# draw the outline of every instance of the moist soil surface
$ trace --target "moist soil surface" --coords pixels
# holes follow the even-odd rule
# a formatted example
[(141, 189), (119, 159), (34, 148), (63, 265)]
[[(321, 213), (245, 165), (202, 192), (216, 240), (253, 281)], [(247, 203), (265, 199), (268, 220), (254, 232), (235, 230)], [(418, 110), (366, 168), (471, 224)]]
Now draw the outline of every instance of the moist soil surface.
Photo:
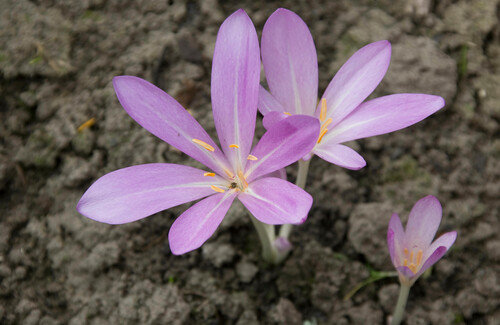
[[(388, 277), (366, 285), (348, 299), (343, 299), (352, 289), (378, 271), (393, 271), (386, 245), (386, 230), (391, 213), (397, 212), (405, 219), (414, 202), (427, 194), (437, 195), (443, 205), (443, 219), (438, 233), (456, 229), (459, 238), (445, 257), (412, 287), (405, 320), (406, 324), (496, 324), (500, 322), (499, 156), (500, 79), (499, 0), (321, 1), (203, 1), (5, 0), (0, 2), (0, 324), (384, 324), (389, 319), (398, 294), (397, 277)], [(255, 23), (259, 35), (268, 16), (280, 6), (296, 11), (310, 27), (318, 51), (320, 94), (345, 60), (363, 45), (387, 38), (393, 45), (390, 69), (372, 97), (401, 92), (429, 93), (445, 97), (446, 107), (422, 122), (399, 132), (350, 143), (368, 162), (361, 171), (348, 171), (317, 158), (312, 159), (307, 188), (315, 200), (307, 221), (291, 233), (294, 248), (287, 260), (275, 267), (262, 261), (257, 235), (242, 205), (235, 204), (214, 236), (202, 248), (182, 256), (173, 256), (166, 237), (172, 223), (189, 205), (176, 207), (130, 224), (113, 226), (92, 221), (76, 213), (75, 204), (94, 180), (108, 172), (132, 165), (157, 162), (178, 163), (201, 167), (198, 163), (145, 131), (124, 112), (113, 91), (111, 78), (125, 74), (146, 78), (176, 98), (216, 138), (210, 102), (210, 72), (216, 32), (226, 16), (243, 7)], [(297, 165), (287, 167), (288, 180), (295, 181)], [(264, 133), (259, 116), (257, 137)]]

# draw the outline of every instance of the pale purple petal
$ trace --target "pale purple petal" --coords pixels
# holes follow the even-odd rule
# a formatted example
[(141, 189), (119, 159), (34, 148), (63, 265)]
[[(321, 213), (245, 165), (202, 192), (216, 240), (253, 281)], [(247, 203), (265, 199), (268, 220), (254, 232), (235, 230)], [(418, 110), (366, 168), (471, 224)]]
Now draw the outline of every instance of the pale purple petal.
[(280, 8), (271, 15), (264, 26), (262, 34), (262, 58), (267, 81), (272, 94), (283, 106), (285, 110), (291, 113), (313, 115), (317, 102), (318, 74), (317, 55), (313, 39), (307, 26), (299, 16), (288, 10)]
[(117, 170), (100, 177), (84, 194), (77, 205), (77, 210), (86, 217), (101, 222), (112, 224), (122, 224), (138, 220), (174, 206), (205, 197), (214, 193), (210, 186), (223, 179), (216, 177), (203, 177), (204, 171), (191, 167), (179, 165), (157, 163), (153, 164), (138, 165)]
[(441, 246), (436, 249), (433, 252), (425, 261), (420, 269), (416, 274), (416, 276), (420, 276), (422, 274), (430, 267), (443, 257), (445, 253), (446, 253), (448, 249), (445, 246)]
[[(216, 42), (212, 66), (211, 92), (214, 120), (219, 139), (223, 150), (235, 169), (237, 169), (239, 164), (246, 163), (246, 158), (251, 148), (254, 134), (259, 86), (260, 72), (260, 60), (258, 38), (253, 23), (245, 12), (240, 9), (227, 18), (219, 29)], [(238, 145), (239, 149), (229, 147), (233, 144)]]
[(337, 165), (341, 167), (353, 170), (358, 170), (364, 167), (366, 163), (362, 156), (352, 149), (344, 145), (332, 143), (324, 143), (322, 142), (314, 148), (313, 152), (321, 158), (329, 162)]
[(252, 155), (258, 160), (251, 160), (247, 163), (247, 167), (245, 173), (249, 182), (261, 176), (287, 166), (298, 160), (311, 151), (316, 141), (319, 131), (319, 120), (313, 117), (302, 115), (296, 115), (287, 118), (277, 123), (268, 131), (263, 135), (259, 142), (252, 151)]
[(171, 227), (168, 236), (169, 243), (171, 251), (175, 255), (180, 255), (199, 248), (202, 244), (210, 238), (222, 221), (236, 196), (236, 192), (232, 192), (221, 193), (213, 195), (195, 204), (177, 218)]
[[(346, 63), (341, 67), (328, 86), (322, 98), (326, 98), (328, 110), (327, 116), (333, 119), (333, 126), (339, 122), (367, 98), (377, 86), (383, 78), (388, 68), (391, 54), (391, 46), (389, 42), (384, 40), (369, 44), (365, 46), (352, 55)], [(319, 117), (320, 106), (319, 104), (316, 113)]]
[(327, 142), (340, 143), (387, 133), (402, 129), (419, 122), (440, 109), (444, 106), (444, 99), (438, 96), (419, 94), (395, 94), (374, 99), (362, 104), (324, 136), (323, 141)]
[(407, 248), (411, 250), (415, 247), (422, 249), (426, 249), (431, 243), (436, 233), (441, 221), (442, 213), (442, 208), (440, 203), (436, 197), (430, 195), (421, 199), (415, 204), (410, 213), (406, 227), (406, 241), (413, 246)]
[(268, 130), (276, 123), (284, 119), (289, 117), (290, 116), (282, 112), (276, 111), (274, 112), (270, 112), (263, 116), (263, 125), (266, 130)]
[(312, 204), (312, 198), (309, 194), (299, 187), (287, 181), (277, 178), (263, 178), (250, 183), (246, 191), (240, 193), (238, 197), (256, 219), (267, 224), (299, 224), (305, 221)]
[[(446, 247), (447, 250), (452, 246), (455, 241), (457, 236), (457, 232), (456, 231), (452, 231), (446, 233), (442, 235), (432, 243), (428, 249), (427, 248), (426, 254), (430, 255), (433, 252), (439, 247)], [(424, 255), (424, 259), (425, 259), (429, 256)]]
[(264, 87), (260, 86), (259, 89), (258, 108), (261, 113), (264, 117), (267, 113), (276, 111), (279, 112), (285, 112), (285, 110), (282, 105), (278, 102), (276, 98), (267, 91)]
[[(199, 124), (178, 102), (159, 88), (144, 80), (133, 76), (119, 76), (113, 78), (113, 84), (118, 98), (122, 106), (134, 120), (147, 130), (156, 136), (207, 166), (214, 171), (220, 174), (224, 174), (224, 168), (229, 167), (226, 159), (221, 151), (206, 132)], [(214, 150), (213, 152), (206, 149), (198, 144), (194, 143), (193, 139), (201, 140), (211, 146)]]
[(392, 262), (395, 267), (398, 267), (400, 264), (398, 260), (396, 260), (397, 253), (395, 251), (395, 245), (394, 240), (395, 242), (394, 236), (395, 238), (394, 231), (390, 228), (389, 227), (387, 234), (387, 242), (388, 248)]
[(389, 222), (388, 233), (388, 245), (389, 243), (389, 232), (392, 232), (392, 237), (393, 243), (388, 246), (393, 245), (389, 249), (391, 255), (391, 259), (394, 265), (398, 266), (402, 264), (400, 257), (404, 249), (406, 244), (405, 239), (405, 235), (403, 227), (400, 219), (398, 214), (394, 213), (391, 217)]

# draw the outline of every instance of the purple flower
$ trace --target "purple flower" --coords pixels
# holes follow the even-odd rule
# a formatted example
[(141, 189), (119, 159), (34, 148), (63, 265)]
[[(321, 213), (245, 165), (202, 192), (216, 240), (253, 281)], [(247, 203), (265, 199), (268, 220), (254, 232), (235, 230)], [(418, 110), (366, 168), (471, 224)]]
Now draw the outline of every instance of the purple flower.
[(321, 123), (321, 128), (317, 139), (317, 143), (311, 153), (317, 155), (323, 159), (345, 168), (356, 170), (366, 166), (365, 161), (357, 152), (341, 143), (387, 133), (407, 127), (424, 119), (444, 106), (444, 100), (438, 96), (422, 94), (397, 94), (386, 96), (363, 102), (379, 84), (388, 69), (392, 47), (388, 41), (381, 41), (369, 44), (360, 49), (344, 64), (331, 81), (318, 104), (318, 67), (315, 46), (311, 35), (305, 23), (294, 13), (285, 9), (278, 9), (269, 18), (265, 24), (262, 35), (262, 59), (270, 93), (261, 87), (259, 93), (259, 110), (264, 116), (264, 126), (267, 128), (274, 123), (291, 115), (302, 114), (317, 117)]
[(411, 285), (419, 276), (440, 259), (448, 250), (454, 242), (457, 235), (456, 231), (447, 232), (432, 242), (439, 226), (442, 216), (442, 209), (440, 203), (436, 197), (429, 195), (419, 200), (412, 209), (409, 216), (405, 231), (397, 214), (393, 214), (389, 223), (387, 238), (388, 246), (392, 262), (399, 274), (402, 282)]
[(312, 149), (319, 129), (318, 121), (308, 116), (298, 116), (280, 123), (264, 134), (256, 146), (251, 150), (256, 118), (260, 68), (259, 46), (255, 29), (250, 19), (243, 10), (238, 10), (223, 22), (218, 34), (213, 59), (211, 92), (214, 120), (222, 151), (214, 142), (207, 133), (189, 113), (173, 98), (147, 81), (131, 76), (119, 76), (112, 80), (119, 101), (130, 116), (148, 131), (207, 166), (209, 171), (180, 165), (163, 163), (139, 165), (118, 170), (105, 175), (96, 181), (85, 193), (78, 204), (77, 210), (86, 217), (109, 224), (119, 224), (131, 222), (183, 203), (207, 197), (193, 205), (176, 219), (169, 232), (170, 248), (174, 254), (182, 254), (200, 247), (214, 232), (221, 222), (236, 196), (260, 222), (269, 224), (300, 223), (304, 221), (312, 203), (312, 197), (300, 188), (280, 178), (269, 177), (269, 174), (294, 162)]

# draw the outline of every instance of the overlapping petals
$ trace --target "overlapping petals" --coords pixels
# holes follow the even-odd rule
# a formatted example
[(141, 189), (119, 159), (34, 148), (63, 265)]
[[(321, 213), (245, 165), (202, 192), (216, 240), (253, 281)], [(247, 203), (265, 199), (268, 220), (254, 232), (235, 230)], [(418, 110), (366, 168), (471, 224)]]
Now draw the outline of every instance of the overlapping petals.
[(405, 232), (397, 214), (394, 214), (391, 218), (388, 229), (387, 240), (392, 263), (399, 272), (401, 281), (411, 284), (424, 272), (441, 258), (448, 250), (456, 240), (457, 233), (454, 231), (446, 233), (442, 235), (432, 243), (431, 243), (436, 233), (440, 223), (442, 215), (442, 210), (439, 201), (433, 196), (427, 196), (417, 202), (410, 213)]
[[(362, 103), (378, 85), (388, 69), (391, 56), (391, 44), (385, 40), (372, 43), (365, 46), (352, 55), (332, 79), (319, 102), (317, 98), (311, 99), (317, 93), (311, 89), (317, 86), (318, 69), (316, 59), (316, 52), (312, 37), (304, 22), (294, 13), (285, 9), (279, 9), (269, 17), (265, 25), (262, 36), (262, 56), (266, 78), (271, 92), (261, 88), (259, 92), (259, 110), (264, 116), (264, 125), (268, 130), (275, 123), (287, 118), (291, 114), (303, 114), (315, 116), (322, 124), (316, 145), (311, 153), (341, 167), (356, 170), (365, 166), (365, 161), (359, 154), (341, 144), (349, 141), (392, 132), (412, 125), (424, 119), (444, 106), (444, 101), (441, 97), (422, 94), (399, 94), (382, 97)], [(298, 70), (304, 78), (297, 78)]]
[(296, 161), (312, 149), (319, 131), (319, 122), (311, 116), (298, 116), (278, 122), (262, 138), (249, 156), (254, 133), (259, 86), (260, 61), (257, 34), (250, 19), (243, 10), (238, 10), (223, 23), (217, 36), (212, 73), (212, 101), (215, 124), (221, 145), (222, 151), (192, 116), (173, 98), (155, 86), (140, 78), (129, 76), (114, 77), (113, 83), (118, 99), (129, 115), (151, 133), (207, 166), (210, 171), (172, 164), (151, 164), (128, 167), (105, 175), (98, 180), (85, 192), (77, 206), (77, 211), (90, 218), (104, 223), (117, 224), (135, 221), (174, 206), (206, 197), (185, 211), (174, 223), (169, 232), (169, 242), (173, 254), (182, 254), (200, 247), (216, 230), (237, 196), (257, 219), (270, 224), (297, 223), (304, 221), (311, 206), (312, 200), (311, 196), (296, 186), (279, 177), (286, 178), (283, 168)]

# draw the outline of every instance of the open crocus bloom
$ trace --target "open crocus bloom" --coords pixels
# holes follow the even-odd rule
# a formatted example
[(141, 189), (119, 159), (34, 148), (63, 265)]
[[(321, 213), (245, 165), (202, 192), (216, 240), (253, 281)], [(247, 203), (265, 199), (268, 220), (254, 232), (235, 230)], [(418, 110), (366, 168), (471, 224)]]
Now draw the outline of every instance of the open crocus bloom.
[(440, 259), (448, 250), (454, 242), (457, 235), (456, 231), (449, 232), (442, 235), (432, 243), (442, 218), (442, 209), (438, 200), (433, 196), (428, 196), (421, 199), (415, 204), (410, 213), (405, 231), (397, 214), (393, 214), (389, 223), (387, 238), (388, 246), (392, 262), (399, 274), (402, 282), (411, 285), (419, 276)]
[(260, 222), (271, 224), (300, 223), (304, 221), (312, 203), (312, 197), (300, 188), (280, 178), (268, 177), (274, 172), (296, 161), (313, 148), (319, 128), (318, 120), (310, 117), (300, 116), (277, 123), (273, 129), (265, 133), (256, 146), (251, 148), (256, 120), (260, 67), (259, 48), (256, 32), (250, 19), (243, 10), (238, 10), (223, 23), (218, 33), (213, 60), (211, 92), (214, 120), (222, 151), (192, 116), (173, 98), (155, 86), (140, 78), (129, 76), (114, 77), (113, 84), (119, 101), (130, 116), (148, 131), (207, 166), (209, 171), (180, 165), (159, 163), (134, 166), (114, 171), (98, 179), (85, 193), (78, 204), (77, 210), (88, 218), (111, 224), (128, 223), (180, 204), (207, 197), (192, 206), (176, 219), (169, 232), (170, 248), (174, 254), (181, 254), (200, 247), (214, 232), (221, 222), (236, 196)]
[(422, 94), (395, 94), (374, 99), (363, 103), (384, 77), (389, 65), (392, 47), (388, 41), (381, 41), (369, 44), (359, 50), (344, 64), (331, 81), (318, 104), (318, 67), (315, 46), (308, 28), (299, 16), (287, 9), (278, 9), (269, 18), (265, 24), (262, 35), (262, 57), (264, 69), (270, 92), (261, 87), (259, 91), (259, 110), (264, 116), (264, 125), (267, 129), (274, 123), (289, 116), (299, 114), (314, 116), (320, 120), (321, 128), (317, 138), (317, 142), (311, 153), (317, 155), (323, 159), (345, 168), (357, 170), (367, 165), (365, 161), (357, 152), (341, 143), (387, 133), (407, 127), (422, 120), (444, 106), (444, 100), (438, 96)]

